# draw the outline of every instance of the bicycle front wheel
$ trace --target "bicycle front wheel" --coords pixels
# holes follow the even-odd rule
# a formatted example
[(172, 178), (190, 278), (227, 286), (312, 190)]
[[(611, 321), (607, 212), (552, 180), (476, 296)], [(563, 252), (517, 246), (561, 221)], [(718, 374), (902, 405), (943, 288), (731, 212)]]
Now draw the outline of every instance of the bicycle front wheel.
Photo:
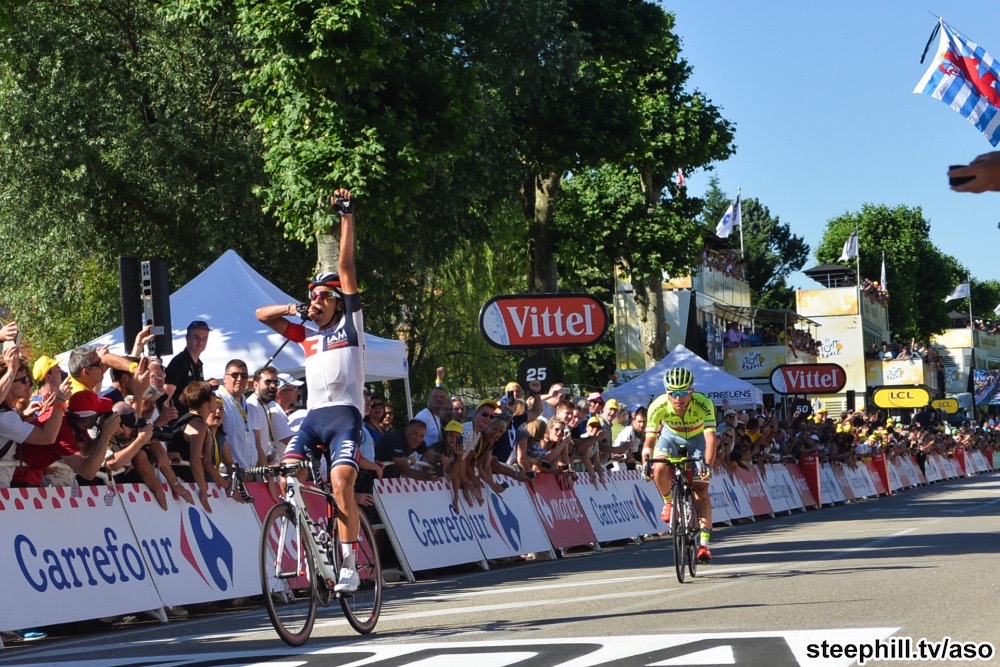
[(278, 635), (287, 645), (300, 646), (309, 639), (315, 621), (318, 595), (317, 587), (318, 569), (309, 546), (304, 522), (297, 522), (292, 508), (281, 502), (272, 508), (265, 517), (260, 544), (260, 577), (265, 606), (271, 621)]
[[(359, 512), (360, 524), (358, 547), (356, 554), (356, 567), (360, 581), (358, 589), (354, 592), (337, 594), (347, 620), (356, 631), (362, 634), (368, 634), (375, 628), (381, 611), (383, 582), (379, 551), (370, 522), (363, 512)], [(336, 542), (337, 568), (339, 572), (342, 560), (341, 537), (338, 532)]]
[(687, 549), (687, 532), (684, 518), (687, 512), (685, 505), (686, 497), (675, 484), (672, 516), (671, 517), (671, 527), (674, 563), (677, 578), (680, 583), (684, 583), (685, 577), (684, 569), (685, 565), (685, 557)]

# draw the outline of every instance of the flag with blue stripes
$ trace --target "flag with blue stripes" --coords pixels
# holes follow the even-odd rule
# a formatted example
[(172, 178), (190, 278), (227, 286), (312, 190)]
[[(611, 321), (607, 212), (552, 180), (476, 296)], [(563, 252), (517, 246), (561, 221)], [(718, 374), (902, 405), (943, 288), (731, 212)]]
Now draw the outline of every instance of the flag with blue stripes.
[(939, 39), (937, 51), (928, 68), (913, 92), (926, 94), (947, 104), (977, 127), (995, 148), (1000, 142), (1000, 64), (986, 51), (939, 18)]

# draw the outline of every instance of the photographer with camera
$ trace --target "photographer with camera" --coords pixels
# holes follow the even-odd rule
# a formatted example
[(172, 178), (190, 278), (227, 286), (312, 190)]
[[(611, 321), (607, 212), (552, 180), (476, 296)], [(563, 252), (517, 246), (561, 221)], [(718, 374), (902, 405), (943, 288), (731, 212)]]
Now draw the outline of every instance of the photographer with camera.
[(54, 463), (61, 460), (80, 478), (86, 481), (93, 480), (103, 463), (109, 440), (117, 429), (119, 419), (118, 415), (108, 415), (99, 428), (97, 424), (99, 416), (111, 413), (113, 404), (109, 399), (101, 399), (94, 390), (100, 383), (106, 370), (111, 367), (133, 373), (136, 387), (142, 392), (148, 384), (148, 371), (145, 358), (138, 362), (131, 362), (120, 356), (109, 353), (107, 347), (84, 346), (73, 350), (69, 357), (71, 395), (67, 404), (67, 418), (63, 420), (54, 443), (48, 446), (24, 449), (23, 466), (15, 470), (14, 483), (23, 486), (41, 486), (46, 469)]
[[(18, 403), (26, 399), (31, 394), (31, 383), (26, 359), (20, 356), (19, 348), (11, 347), (4, 351), (0, 363), (0, 385), (8, 388), (0, 403), (0, 461), (16, 461), (23, 445), (48, 445), (54, 441), (63, 421), (66, 402), (69, 396), (69, 382), (65, 383), (43, 401), (37, 422), (23, 419), (17, 408)], [(11, 465), (0, 466), (0, 489), (9, 487), (15, 470)]]
[(153, 426), (137, 416), (133, 407), (123, 401), (113, 404), (112, 413), (118, 417), (118, 423), (109, 440), (104, 465), (110, 482), (121, 483), (145, 483), (153, 493), (162, 510), (167, 511), (167, 504), (164, 490), (156, 473), (157, 468), (162, 471), (169, 487), (189, 504), (193, 504), (193, 500), (188, 490), (182, 486), (170, 467), (165, 452), (154, 438)]

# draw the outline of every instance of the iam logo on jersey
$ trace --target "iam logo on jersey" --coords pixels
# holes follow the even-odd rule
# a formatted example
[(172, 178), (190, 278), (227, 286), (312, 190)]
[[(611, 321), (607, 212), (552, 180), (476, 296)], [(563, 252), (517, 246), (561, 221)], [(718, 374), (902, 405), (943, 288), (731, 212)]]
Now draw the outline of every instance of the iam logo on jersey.
[(498, 494), (492, 494), (489, 505), (489, 519), (495, 533), (501, 536), (507, 545), (516, 552), (520, 549), (521, 541), (519, 520)]
[(634, 498), (642, 516), (644, 516), (649, 523), (654, 528), (658, 528), (659, 524), (657, 519), (656, 512), (654, 505), (638, 485), (634, 485)]
[(209, 518), (194, 507), (189, 507), (186, 512), (187, 521), (182, 513), (180, 532), (180, 546), (182, 554), (208, 586), (224, 591), (232, 587), (234, 574), (234, 554), (232, 544)]

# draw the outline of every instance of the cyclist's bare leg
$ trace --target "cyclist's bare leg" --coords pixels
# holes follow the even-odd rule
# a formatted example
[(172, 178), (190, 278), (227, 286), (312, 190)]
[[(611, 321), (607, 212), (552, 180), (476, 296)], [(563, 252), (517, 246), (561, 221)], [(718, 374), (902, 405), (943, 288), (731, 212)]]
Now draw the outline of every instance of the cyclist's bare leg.
[(711, 507), (709, 491), (709, 484), (703, 483), (695, 482), (691, 485), (697, 510), (701, 529), (710, 531), (712, 528), (712, 522)]
[(672, 466), (661, 464), (654, 464), (652, 467), (652, 478), (660, 494), (665, 498), (669, 498), (672, 491), (673, 477), (673, 473)]
[(336, 465), (330, 472), (330, 480), (334, 497), (339, 510), (338, 519), (338, 530), (342, 536), (342, 542), (358, 542), (359, 527), (360, 525), (359, 512), (354, 495), (354, 486), (357, 476), (357, 472), (355, 468), (349, 465)]

